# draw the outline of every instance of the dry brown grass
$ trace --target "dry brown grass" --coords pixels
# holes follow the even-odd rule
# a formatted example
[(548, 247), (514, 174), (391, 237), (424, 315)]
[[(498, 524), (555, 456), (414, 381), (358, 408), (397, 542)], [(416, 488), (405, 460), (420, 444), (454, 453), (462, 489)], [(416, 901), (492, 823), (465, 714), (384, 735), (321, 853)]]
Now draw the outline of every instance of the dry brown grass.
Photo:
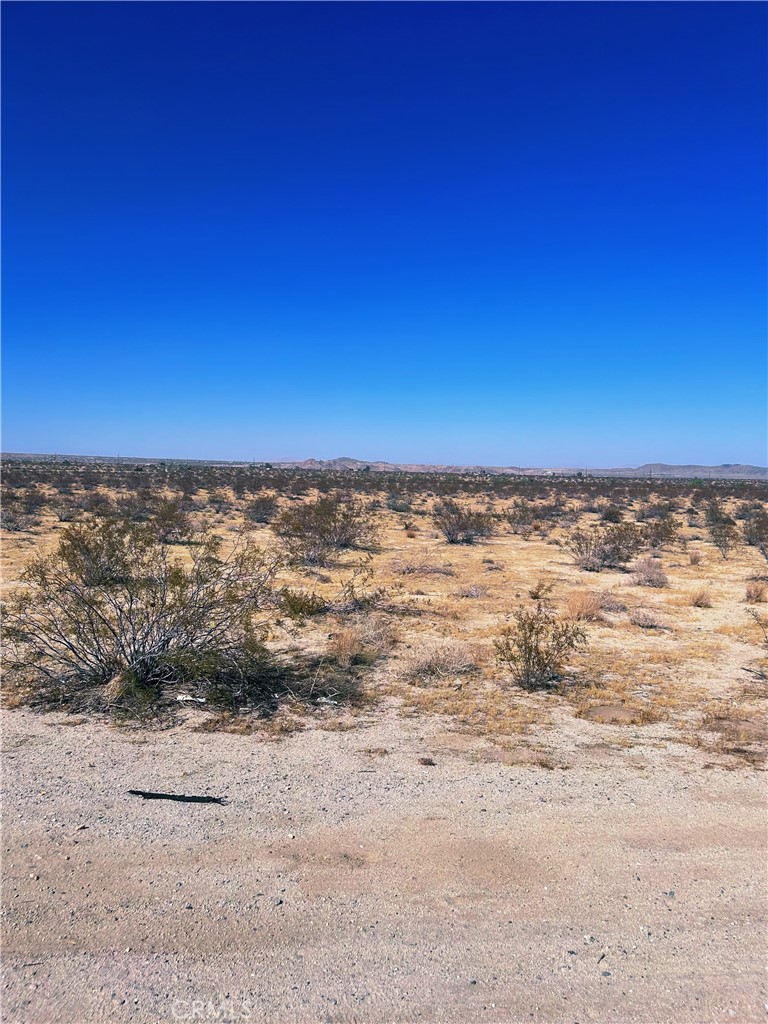
[(566, 617), (574, 620), (595, 622), (604, 621), (604, 615), (606, 600), (603, 592), (584, 590), (578, 590), (570, 593), (566, 599), (564, 610)]
[(693, 607), (705, 609), (711, 608), (713, 603), (712, 592), (709, 587), (703, 586), (690, 591), (688, 595), (688, 603)]
[(410, 652), (404, 661), (402, 671), (403, 677), (413, 682), (422, 684), (427, 681), (449, 679), (468, 674), (477, 668), (478, 663), (477, 652), (473, 646), (462, 641), (451, 639), (432, 639), (425, 642)]
[(642, 629), (663, 629), (667, 628), (662, 619), (655, 613), (646, 609), (638, 608), (631, 611), (629, 615), (629, 620), (631, 624)]
[(383, 614), (359, 614), (344, 625), (332, 637), (328, 644), (327, 653), (340, 667), (347, 668), (356, 664), (371, 664), (391, 651), (398, 639), (397, 631), (393, 622)]
[(752, 604), (765, 603), (768, 592), (768, 587), (766, 587), (766, 583), (761, 580), (751, 580), (747, 582), (745, 589), (745, 602)]

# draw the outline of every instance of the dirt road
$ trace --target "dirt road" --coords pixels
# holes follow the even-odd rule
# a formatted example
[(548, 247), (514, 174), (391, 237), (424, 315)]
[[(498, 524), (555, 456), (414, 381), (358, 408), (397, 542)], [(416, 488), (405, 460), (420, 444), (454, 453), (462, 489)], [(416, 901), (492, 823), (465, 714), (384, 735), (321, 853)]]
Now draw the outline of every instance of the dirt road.
[[(245, 736), (195, 733), (184, 727), (157, 733), (128, 732), (97, 724), (65, 725), (65, 717), (5, 713), (3, 1019), (7, 1022), (87, 1022), (261, 1021), (377, 1024), (415, 1022), (751, 1022), (765, 1019), (765, 773), (705, 767), (699, 752), (663, 744), (624, 751), (601, 742), (623, 730), (574, 720), (561, 767), (549, 769), (422, 721), (381, 713), (365, 728), (341, 732), (309, 730), (276, 743)], [(131, 788), (227, 796), (227, 806), (141, 800), (126, 793)]]

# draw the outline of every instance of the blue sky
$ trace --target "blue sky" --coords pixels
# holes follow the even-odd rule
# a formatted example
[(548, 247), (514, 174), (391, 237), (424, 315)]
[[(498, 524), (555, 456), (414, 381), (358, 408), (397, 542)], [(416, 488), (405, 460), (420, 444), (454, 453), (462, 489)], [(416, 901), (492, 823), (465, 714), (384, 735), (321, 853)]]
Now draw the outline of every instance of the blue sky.
[(3, 450), (213, 458), (280, 459), (344, 455), (397, 461), (599, 466), (652, 462), (766, 462), (766, 300), (765, 5), (749, 3), (19, 3), (3, 3), (4, 227)]

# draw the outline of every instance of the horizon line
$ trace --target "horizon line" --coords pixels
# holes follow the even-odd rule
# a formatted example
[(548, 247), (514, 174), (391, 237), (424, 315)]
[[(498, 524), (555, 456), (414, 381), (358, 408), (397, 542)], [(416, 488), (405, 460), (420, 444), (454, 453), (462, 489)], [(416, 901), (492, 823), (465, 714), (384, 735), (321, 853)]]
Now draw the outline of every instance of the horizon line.
[(594, 472), (602, 470), (640, 470), (655, 466), (675, 468), (724, 469), (742, 467), (768, 472), (768, 466), (745, 462), (712, 463), (647, 461), (638, 465), (616, 464), (612, 466), (577, 464), (541, 465), (425, 462), (400, 462), (383, 459), (361, 459), (350, 456), (338, 456), (323, 459), (310, 456), (299, 459), (272, 458), (266, 459), (201, 458), (186, 456), (170, 456), (44, 452), (0, 451), (0, 459), (21, 458), (64, 460), (83, 458), (105, 461), (132, 461), (198, 463), (205, 464), (218, 463), (234, 465), (278, 465), (282, 467), (299, 466), (306, 462), (329, 463), (344, 461), (358, 464), (362, 467), (375, 465), (449, 468), (448, 467), (528, 472), (532, 471), (567, 472)]

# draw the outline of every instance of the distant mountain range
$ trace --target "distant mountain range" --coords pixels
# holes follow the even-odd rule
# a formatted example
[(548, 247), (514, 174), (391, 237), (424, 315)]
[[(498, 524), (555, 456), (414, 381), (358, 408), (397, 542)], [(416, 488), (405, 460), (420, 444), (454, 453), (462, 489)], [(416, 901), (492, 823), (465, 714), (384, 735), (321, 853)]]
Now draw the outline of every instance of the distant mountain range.
[[(408, 464), (377, 461), (367, 461), (346, 457), (327, 460), (308, 459), (290, 462), (273, 462), (268, 465), (289, 469), (324, 471), (437, 473), (542, 476), (579, 474), (600, 477), (734, 479), (768, 480), (768, 468), (744, 464), (723, 464), (715, 466), (650, 463), (635, 467), (610, 468), (570, 467), (535, 468), (515, 466), (495, 467), (475, 465)], [(2, 461), (25, 461), (92, 463), (98, 462), (136, 464), (164, 463), (208, 465), (245, 466), (253, 463), (240, 461), (143, 458), (139, 457), (13, 453), (2, 453)]]
[(536, 476), (559, 475), (574, 475), (580, 472), (584, 475), (640, 478), (644, 477), (659, 478), (664, 477), (714, 479), (768, 479), (768, 468), (742, 464), (724, 464), (715, 466), (650, 463), (638, 467), (610, 468), (565, 467), (537, 468), (515, 466), (497, 467), (473, 465), (401, 464), (378, 461), (369, 462), (347, 457), (340, 457), (328, 460), (307, 459), (302, 461), (273, 463), (283, 468), (289, 468), (324, 471), (411, 472), (502, 475), (511, 474)]

